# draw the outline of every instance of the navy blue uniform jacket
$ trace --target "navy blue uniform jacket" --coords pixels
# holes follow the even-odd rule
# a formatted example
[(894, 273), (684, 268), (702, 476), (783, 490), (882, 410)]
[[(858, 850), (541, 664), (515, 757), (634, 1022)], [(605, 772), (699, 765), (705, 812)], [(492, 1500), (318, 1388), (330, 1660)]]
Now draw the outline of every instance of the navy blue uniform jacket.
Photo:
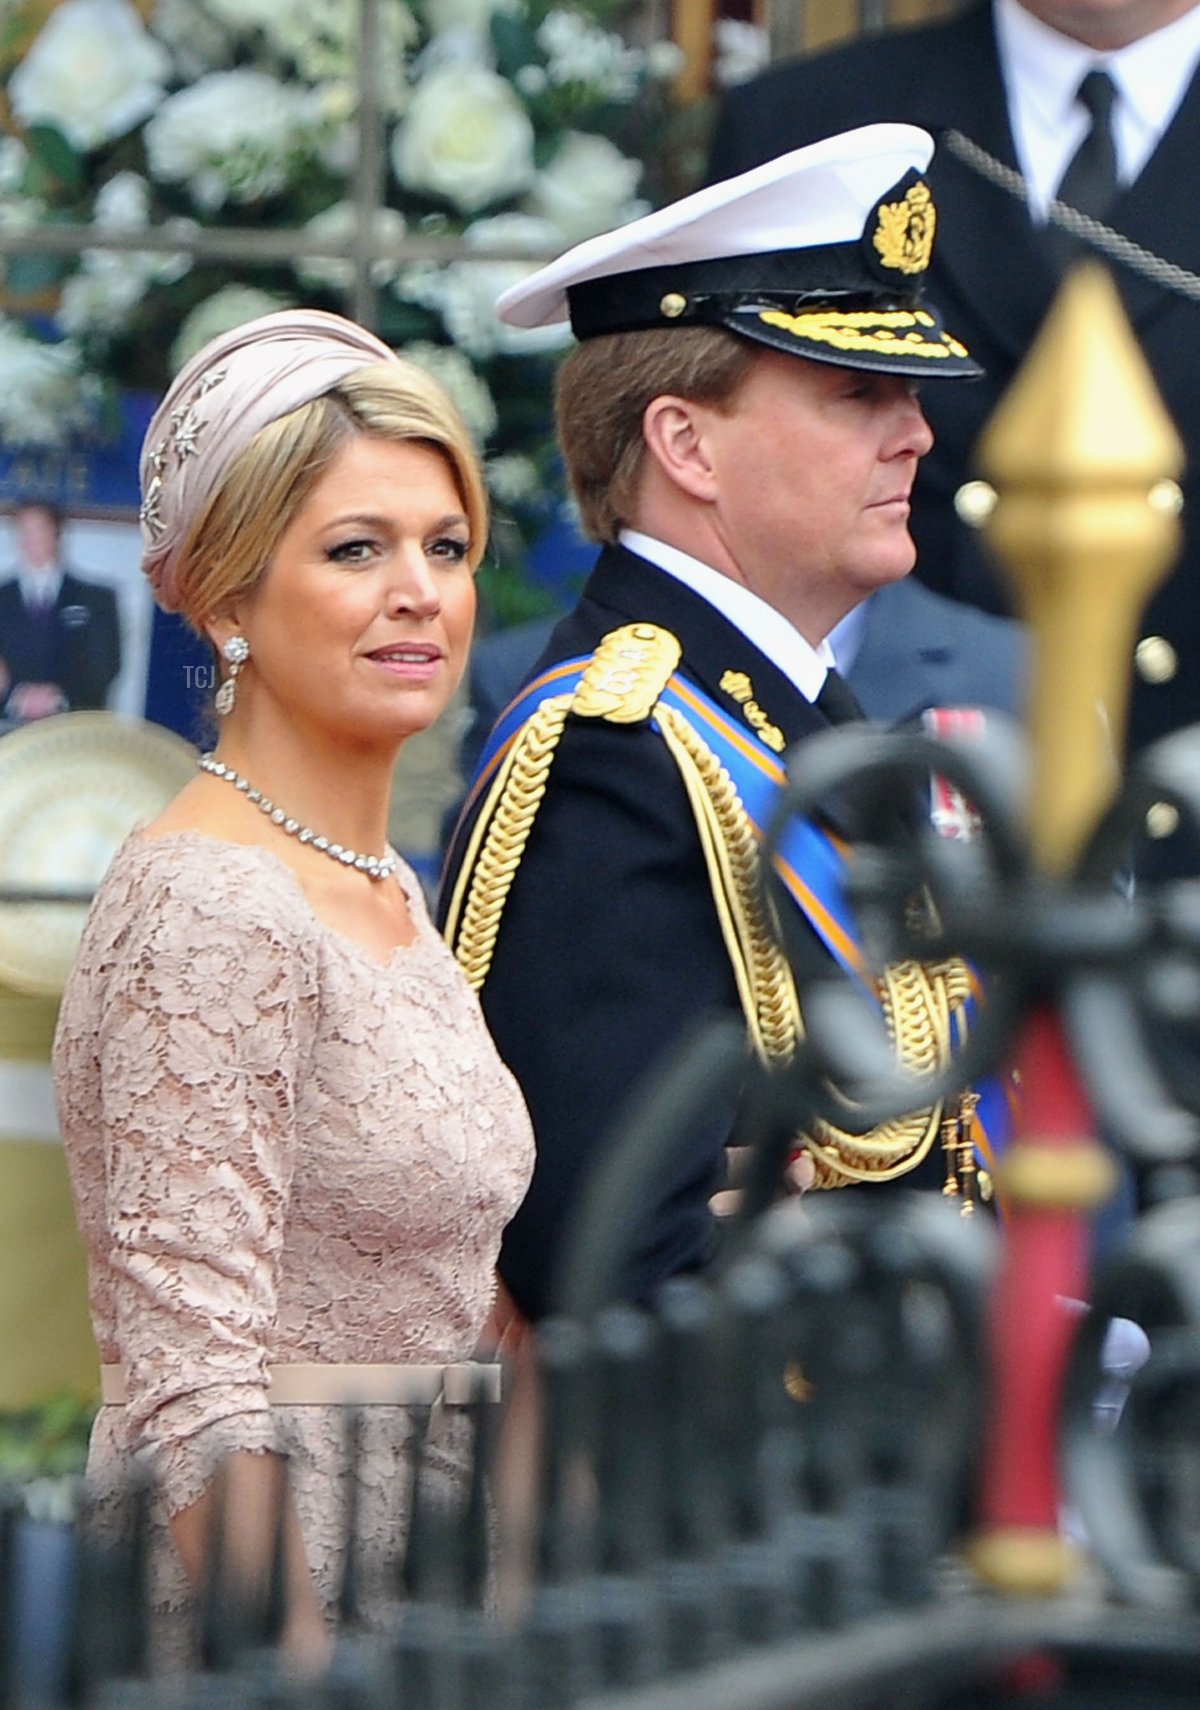
[[(493, 963), (480, 997), (500, 1054), (516, 1075), (529, 1104), (539, 1151), (531, 1186), (503, 1241), (499, 1269), (522, 1310), (534, 1319), (550, 1309), (563, 1232), (598, 1148), (642, 1077), (701, 1015), (741, 1012), (694, 821), (679, 774), (662, 738), (650, 728), (569, 718), (551, 768), (549, 783), (505, 908)], [(748, 731), (741, 707), (719, 685), (726, 670), (747, 673), (756, 700), (789, 744), (828, 726), (822, 716), (774, 665), (713, 607), (668, 575), (619, 547), (604, 550), (575, 610), (558, 625), (538, 667), (592, 652), (608, 631), (630, 622), (656, 623), (674, 633), (683, 648), (680, 670)], [(637, 1239), (631, 1288), (642, 1296), (668, 1276), (701, 1265), (710, 1254), (714, 1234), (707, 1198), (721, 1183), (733, 1111), (722, 1109), (699, 1135), (687, 1166)], [(449, 856), (442, 908), (459, 867), (468, 828), (460, 827)]]

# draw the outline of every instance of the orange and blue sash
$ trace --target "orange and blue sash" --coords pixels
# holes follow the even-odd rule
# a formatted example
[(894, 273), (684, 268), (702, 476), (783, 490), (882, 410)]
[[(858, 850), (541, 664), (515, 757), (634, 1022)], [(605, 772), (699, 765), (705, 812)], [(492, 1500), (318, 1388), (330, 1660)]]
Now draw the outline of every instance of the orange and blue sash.
[[(837, 838), (814, 822), (793, 817), (778, 842), (774, 864), (782, 884), (838, 965), (862, 979), (867, 964), (844, 891), (846, 853)], [(743, 730), (731, 722), (708, 695), (675, 671), (659, 697), (660, 703), (675, 708), (700, 735), (730, 776), (757, 837), (761, 840), (772, 815), (776, 794), (786, 779), (783, 765)], [(575, 692), (591, 659), (589, 654), (560, 662), (537, 677), (505, 708), (485, 745), (464, 811), (464, 819), (487, 790), (523, 727), (547, 698)], [(1000, 1079), (992, 1078), (978, 1089), (979, 1103), (975, 1119), (976, 1152), (981, 1166), (991, 1172), (1011, 1126), (1011, 1115)], [(658, 728), (652, 714), (649, 723)]]

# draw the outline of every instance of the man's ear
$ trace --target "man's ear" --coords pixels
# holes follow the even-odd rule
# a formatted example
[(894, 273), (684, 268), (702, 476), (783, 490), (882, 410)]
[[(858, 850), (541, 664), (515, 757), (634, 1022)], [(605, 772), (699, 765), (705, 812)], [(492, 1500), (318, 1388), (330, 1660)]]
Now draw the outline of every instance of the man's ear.
[(661, 395), (650, 401), (643, 415), (642, 430), (648, 452), (663, 475), (672, 483), (693, 498), (707, 502), (715, 499), (717, 492), (716, 476), (708, 442), (707, 427), (712, 412), (709, 406), (672, 395)]

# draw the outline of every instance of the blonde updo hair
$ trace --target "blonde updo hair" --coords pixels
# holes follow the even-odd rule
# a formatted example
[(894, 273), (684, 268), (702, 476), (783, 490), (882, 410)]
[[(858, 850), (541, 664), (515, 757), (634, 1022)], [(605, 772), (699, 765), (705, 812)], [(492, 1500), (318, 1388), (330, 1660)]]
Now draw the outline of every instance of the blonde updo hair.
[(343, 377), (330, 390), (261, 428), (233, 459), (212, 496), (194, 520), (180, 547), (174, 585), (176, 608), (199, 635), (208, 622), (252, 592), (265, 575), (282, 536), (342, 449), (357, 437), (424, 445), (444, 458), (458, 489), (469, 526), (471, 570), (477, 569), (488, 544), (489, 512), (482, 470), (468, 430), (441, 384), (417, 364), (397, 359), (364, 365)]

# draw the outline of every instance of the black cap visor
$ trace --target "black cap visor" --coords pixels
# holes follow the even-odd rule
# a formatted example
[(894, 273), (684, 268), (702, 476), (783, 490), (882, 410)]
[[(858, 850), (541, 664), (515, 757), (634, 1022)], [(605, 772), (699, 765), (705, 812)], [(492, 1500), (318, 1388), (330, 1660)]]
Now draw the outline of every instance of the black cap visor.
[(826, 300), (783, 307), (742, 303), (705, 318), (746, 338), (780, 352), (847, 367), (920, 379), (980, 378), (984, 371), (962, 344), (946, 332), (936, 311), (926, 303), (858, 303), (855, 307)]

